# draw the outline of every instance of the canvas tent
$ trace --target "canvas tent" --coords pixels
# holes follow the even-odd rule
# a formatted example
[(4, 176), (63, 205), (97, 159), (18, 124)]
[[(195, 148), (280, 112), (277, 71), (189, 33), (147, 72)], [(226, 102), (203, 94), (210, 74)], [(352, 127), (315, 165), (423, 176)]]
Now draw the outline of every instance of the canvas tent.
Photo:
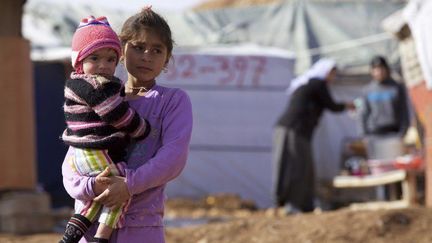
[[(180, 87), (186, 90), (191, 97), (194, 113), (194, 127), (188, 163), (182, 175), (170, 184), (167, 189), (168, 196), (187, 196), (200, 197), (210, 193), (223, 192), (232, 192), (257, 202), (261, 208), (272, 205), (271, 192), (271, 146), (272, 126), (286, 105), (288, 98), (285, 93), (291, 79), (318, 58), (324, 56), (335, 58), (343, 69), (364, 68), (372, 55), (381, 54), (389, 56), (393, 63), (397, 62), (395, 41), (380, 30), (380, 20), (403, 5), (403, 1), (286, 1), (268, 5), (197, 12), (188, 11), (183, 13), (165, 15), (172, 28), (175, 41), (174, 60), (168, 72), (158, 82), (165, 85)], [(122, 22), (135, 11), (128, 9), (94, 6), (90, 3), (83, 5), (50, 2), (50, 5), (30, 4), (26, 6), (24, 20), (24, 34), (32, 43), (32, 59), (39, 62), (56, 61), (68, 62), (69, 56), (69, 42), (80, 16), (92, 14), (108, 16), (114, 28), (118, 30)], [(358, 131), (354, 118), (346, 114), (325, 113), (315, 135), (314, 148), (318, 178), (328, 181), (339, 172), (339, 161), (341, 141), (346, 137), (358, 136)], [(364, 83), (342, 81), (331, 89), (336, 100), (350, 100), (360, 95), (359, 87)], [(49, 177), (43, 177), (51, 184), (61, 186), (61, 176), (54, 181)], [(42, 137), (45, 142), (60, 143), (52, 137)], [(37, 161), (52, 165), (52, 161)], [(46, 173), (42, 165), (39, 173)], [(64, 121), (49, 121), (58, 124)]]
[[(287, 0), (265, 5), (201, 11), (187, 11), (180, 13), (171, 13), (164, 15), (171, 26), (177, 46), (204, 46), (226, 44), (234, 45), (248, 43), (264, 46), (276, 47), (296, 53), (297, 63), (296, 73), (302, 71), (320, 56), (327, 56), (335, 59), (344, 67), (357, 67), (367, 65), (371, 56), (378, 54), (388, 55), (393, 63), (397, 62), (396, 42), (391, 35), (383, 31), (380, 24), (384, 18), (404, 6), (407, 1), (401, 0), (382, 1), (378, 0), (359, 1), (353, 0)], [(113, 28), (119, 31), (122, 22), (137, 10), (121, 7), (115, 8), (104, 6), (96, 6), (90, 3), (84, 3), (80, 4), (47, 2), (43, 0), (34, 0), (26, 5), (23, 32), (32, 42), (36, 50), (48, 49), (55, 51), (55, 47), (68, 47), (74, 30), (80, 18), (90, 14), (108, 16)], [(50, 53), (46, 50), (45, 54)]]
[(413, 37), (415, 41), (416, 52), (421, 68), (426, 83), (429, 90), (432, 89), (432, 69), (430, 68), (432, 64), (432, 49), (430, 45), (430, 41), (432, 40), (432, 35), (429, 30), (429, 29), (432, 24), (431, 14), (432, 12), (432, 3), (429, 1), (417, 0), (413, 0), (403, 9), (402, 16), (408, 24), (410, 28)]
[[(380, 54), (390, 55), (390, 58), (394, 63), (397, 59), (396, 45), (390, 34), (384, 32), (380, 26), (380, 22), (391, 13), (405, 5), (407, 1), (386, 1), (370, 0), (366, 1), (344, 0), (333, 0), (329, 1), (321, 0), (287, 0), (267, 5), (221, 9), (197, 12), (187, 12), (181, 17), (183, 21), (176, 21), (176, 25), (185, 35), (178, 36), (177, 40), (182, 45), (234, 44), (248, 42), (260, 45), (277, 47), (295, 52), (297, 57), (297, 72), (302, 71), (320, 56), (329, 56), (335, 59), (345, 67), (356, 67), (365, 65), (373, 55)], [(194, 34), (192, 38), (189, 34)]]

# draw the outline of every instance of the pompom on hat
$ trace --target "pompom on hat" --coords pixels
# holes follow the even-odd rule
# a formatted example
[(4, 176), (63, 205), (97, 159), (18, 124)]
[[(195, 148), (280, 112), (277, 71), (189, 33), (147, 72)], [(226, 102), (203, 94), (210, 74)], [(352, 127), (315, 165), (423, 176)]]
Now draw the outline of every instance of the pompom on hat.
[(95, 51), (99, 49), (108, 47), (113, 49), (117, 54), (117, 61), (121, 54), (121, 46), (120, 41), (117, 35), (113, 30), (107, 20), (104, 16), (96, 18), (92, 16), (87, 17), (89, 18), (82, 19), (72, 38), (72, 50), (71, 57), (72, 65), (75, 69), (79, 69), (81, 65), (81, 61)]

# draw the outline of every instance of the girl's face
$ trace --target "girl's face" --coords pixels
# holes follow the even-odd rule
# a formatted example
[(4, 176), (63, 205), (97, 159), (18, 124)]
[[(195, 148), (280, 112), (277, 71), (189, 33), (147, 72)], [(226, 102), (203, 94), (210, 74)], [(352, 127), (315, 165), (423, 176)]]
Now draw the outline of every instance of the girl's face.
[(113, 76), (114, 74), (117, 63), (117, 55), (115, 51), (111, 48), (102, 48), (97, 50), (88, 56), (83, 60), (83, 71), (85, 74), (109, 76)]
[(129, 78), (138, 83), (152, 82), (161, 72), (168, 62), (170, 56), (168, 52), (167, 48), (156, 33), (149, 31), (141, 31), (137, 38), (127, 42), (124, 49), (124, 63), (127, 70)]

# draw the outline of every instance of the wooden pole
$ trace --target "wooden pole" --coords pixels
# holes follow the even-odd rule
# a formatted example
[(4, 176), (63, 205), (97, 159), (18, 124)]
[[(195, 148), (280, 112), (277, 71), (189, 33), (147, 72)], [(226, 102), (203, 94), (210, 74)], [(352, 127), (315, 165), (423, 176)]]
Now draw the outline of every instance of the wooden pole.
[(419, 118), (422, 123), (425, 132), (424, 137), (425, 164), (425, 201), (426, 206), (432, 207), (432, 92), (427, 89), (425, 82), (419, 84), (409, 88), (410, 97), (418, 114)]
[(35, 189), (36, 185), (35, 148), (34, 88), (33, 90), (32, 65), (30, 58), (30, 43), (22, 37), (21, 30), (21, 22), (25, 0), (2, 0), (0, 11), (0, 60), (2, 60), (0, 67), (0, 161), (2, 168), (0, 171), (0, 190), (27, 189)]
[[(432, 207), (432, 104), (428, 103), (425, 108), (424, 121), (425, 119), (425, 130), (426, 134), (425, 139), (425, 149), (426, 153), (425, 158), (425, 164), (426, 166), (425, 171), (425, 180), (426, 186), (425, 191), (426, 189), (425, 196), (425, 202), (427, 207)], [(431, 97), (427, 100), (432, 103), (432, 92), (428, 91), (427, 92), (429, 93), (429, 97)]]

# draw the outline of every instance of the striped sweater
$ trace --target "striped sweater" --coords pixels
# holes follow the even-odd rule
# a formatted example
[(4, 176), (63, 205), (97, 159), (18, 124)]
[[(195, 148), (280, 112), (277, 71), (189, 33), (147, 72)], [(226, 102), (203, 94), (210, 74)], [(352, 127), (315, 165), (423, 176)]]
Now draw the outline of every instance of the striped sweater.
[(140, 117), (124, 100), (122, 93), (123, 88), (119, 79), (114, 77), (110, 80), (102, 76), (71, 73), (71, 79), (66, 80), (64, 93), (65, 97), (64, 110), (65, 119), (67, 127), (62, 135), (62, 140), (68, 145), (80, 148), (101, 149), (108, 149), (117, 150), (126, 148), (130, 138), (135, 139), (143, 139), (150, 133), (150, 126), (148, 121)]

